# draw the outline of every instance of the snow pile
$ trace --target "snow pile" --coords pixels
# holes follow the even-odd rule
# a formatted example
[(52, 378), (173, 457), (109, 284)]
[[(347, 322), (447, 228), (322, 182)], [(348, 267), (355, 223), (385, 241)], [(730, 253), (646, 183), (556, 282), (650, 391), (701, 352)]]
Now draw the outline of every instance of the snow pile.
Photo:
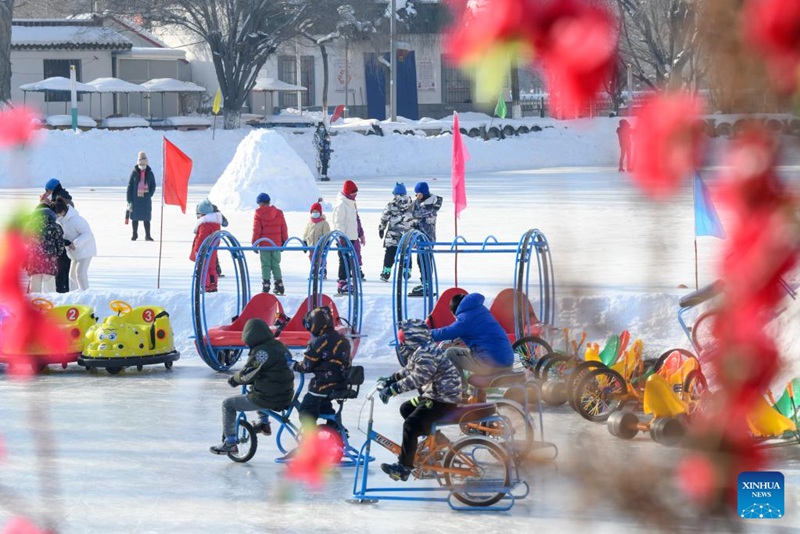
[(240, 144), (232, 160), (209, 193), (209, 198), (224, 211), (252, 211), (256, 206), (255, 200), (259, 193), (264, 192), (270, 195), (273, 204), (286, 211), (304, 211), (321, 196), (310, 169), (288, 144), (280, 134), (270, 130), (257, 130), (249, 134)]

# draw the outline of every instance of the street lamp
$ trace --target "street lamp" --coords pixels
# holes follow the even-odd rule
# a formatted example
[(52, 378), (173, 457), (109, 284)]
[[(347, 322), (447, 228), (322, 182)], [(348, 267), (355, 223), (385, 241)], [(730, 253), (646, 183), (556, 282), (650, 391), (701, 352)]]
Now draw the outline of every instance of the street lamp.
[(397, 60), (395, 34), (396, 0), (391, 0), (390, 27), (390, 59), (391, 63), (390, 84), (390, 113), (392, 122), (396, 122), (397, 118), (396, 110), (397, 100), (396, 87), (397, 89)]

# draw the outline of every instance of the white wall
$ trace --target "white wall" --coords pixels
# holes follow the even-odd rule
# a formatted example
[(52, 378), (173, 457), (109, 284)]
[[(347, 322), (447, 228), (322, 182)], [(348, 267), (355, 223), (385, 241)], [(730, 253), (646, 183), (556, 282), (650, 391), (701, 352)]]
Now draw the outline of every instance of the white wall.
[[(44, 93), (27, 92), (26, 97), (18, 87), (23, 84), (37, 82), (44, 79), (44, 59), (81, 60), (81, 81), (85, 82), (100, 77), (110, 77), (112, 72), (111, 61), (111, 50), (87, 50), (61, 51), (50, 50), (32, 51), (19, 51), (15, 50), (11, 52), (12, 71), (11, 86), (12, 102), (21, 103), (25, 100), (27, 106), (34, 110), (38, 110), (44, 115), (61, 114), (65, 113), (64, 102), (54, 102), (46, 103)], [(113, 103), (110, 95), (104, 95), (101, 110), (99, 95), (92, 95), (90, 112), (90, 95), (83, 95), (82, 102), (78, 102), (78, 111), (80, 115), (91, 116), (95, 118), (104, 117), (113, 113)], [(67, 113), (69, 113), (69, 102), (67, 102)]]

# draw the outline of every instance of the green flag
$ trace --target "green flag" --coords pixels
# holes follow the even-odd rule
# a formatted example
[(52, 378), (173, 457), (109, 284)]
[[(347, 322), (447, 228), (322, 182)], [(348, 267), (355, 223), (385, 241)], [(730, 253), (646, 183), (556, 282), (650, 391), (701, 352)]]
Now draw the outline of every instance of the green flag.
[(507, 113), (507, 109), (505, 101), (501, 93), (498, 100), (494, 113), (495, 116), (502, 118), (506, 118)]

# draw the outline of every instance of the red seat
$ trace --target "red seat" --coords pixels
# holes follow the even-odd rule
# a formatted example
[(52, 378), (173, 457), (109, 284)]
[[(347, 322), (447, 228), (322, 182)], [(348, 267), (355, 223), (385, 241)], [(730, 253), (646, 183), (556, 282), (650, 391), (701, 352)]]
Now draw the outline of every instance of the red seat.
[[(312, 303), (309, 307), (309, 302), (313, 300), (313, 296), (304, 300), (279, 335), (277, 339), (283, 343), (288, 347), (306, 347), (312, 335), (307, 331), (303, 325), (303, 319), (310, 309), (314, 308)], [(321, 306), (326, 306), (330, 308), (332, 313), (335, 324), (339, 330), (340, 317), (337, 307), (329, 296), (321, 294)]]
[[(510, 341), (514, 343), (516, 340), (514, 309), (514, 300), (518, 293), (512, 288), (508, 288), (503, 290), (497, 295), (490, 308), (490, 313), (498, 322), (508, 335)], [(531, 325), (525, 335), (530, 336), (538, 336), (542, 332), (541, 323), (537, 317), (529, 300), (523, 297), (524, 302), (527, 304), (528, 321), (523, 320), (523, 324)]]
[(244, 326), (249, 319), (259, 318), (265, 321), (268, 325), (272, 326), (278, 313), (283, 313), (283, 308), (279, 300), (272, 293), (258, 293), (250, 300), (237, 318), (229, 325), (224, 325), (210, 328), (208, 332), (208, 338), (211, 345), (219, 347), (228, 346), (245, 346), (241, 337)]
[(442, 328), (450, 325), (457, 319), (450, 309), (450, 303), (453, 297), (458, 294), (467, 295), (467, 291), (461, 288), (454, 287), (446, 290), (441, 294), (429, 316), (431, 324), (430, 325), (431, 328)]

